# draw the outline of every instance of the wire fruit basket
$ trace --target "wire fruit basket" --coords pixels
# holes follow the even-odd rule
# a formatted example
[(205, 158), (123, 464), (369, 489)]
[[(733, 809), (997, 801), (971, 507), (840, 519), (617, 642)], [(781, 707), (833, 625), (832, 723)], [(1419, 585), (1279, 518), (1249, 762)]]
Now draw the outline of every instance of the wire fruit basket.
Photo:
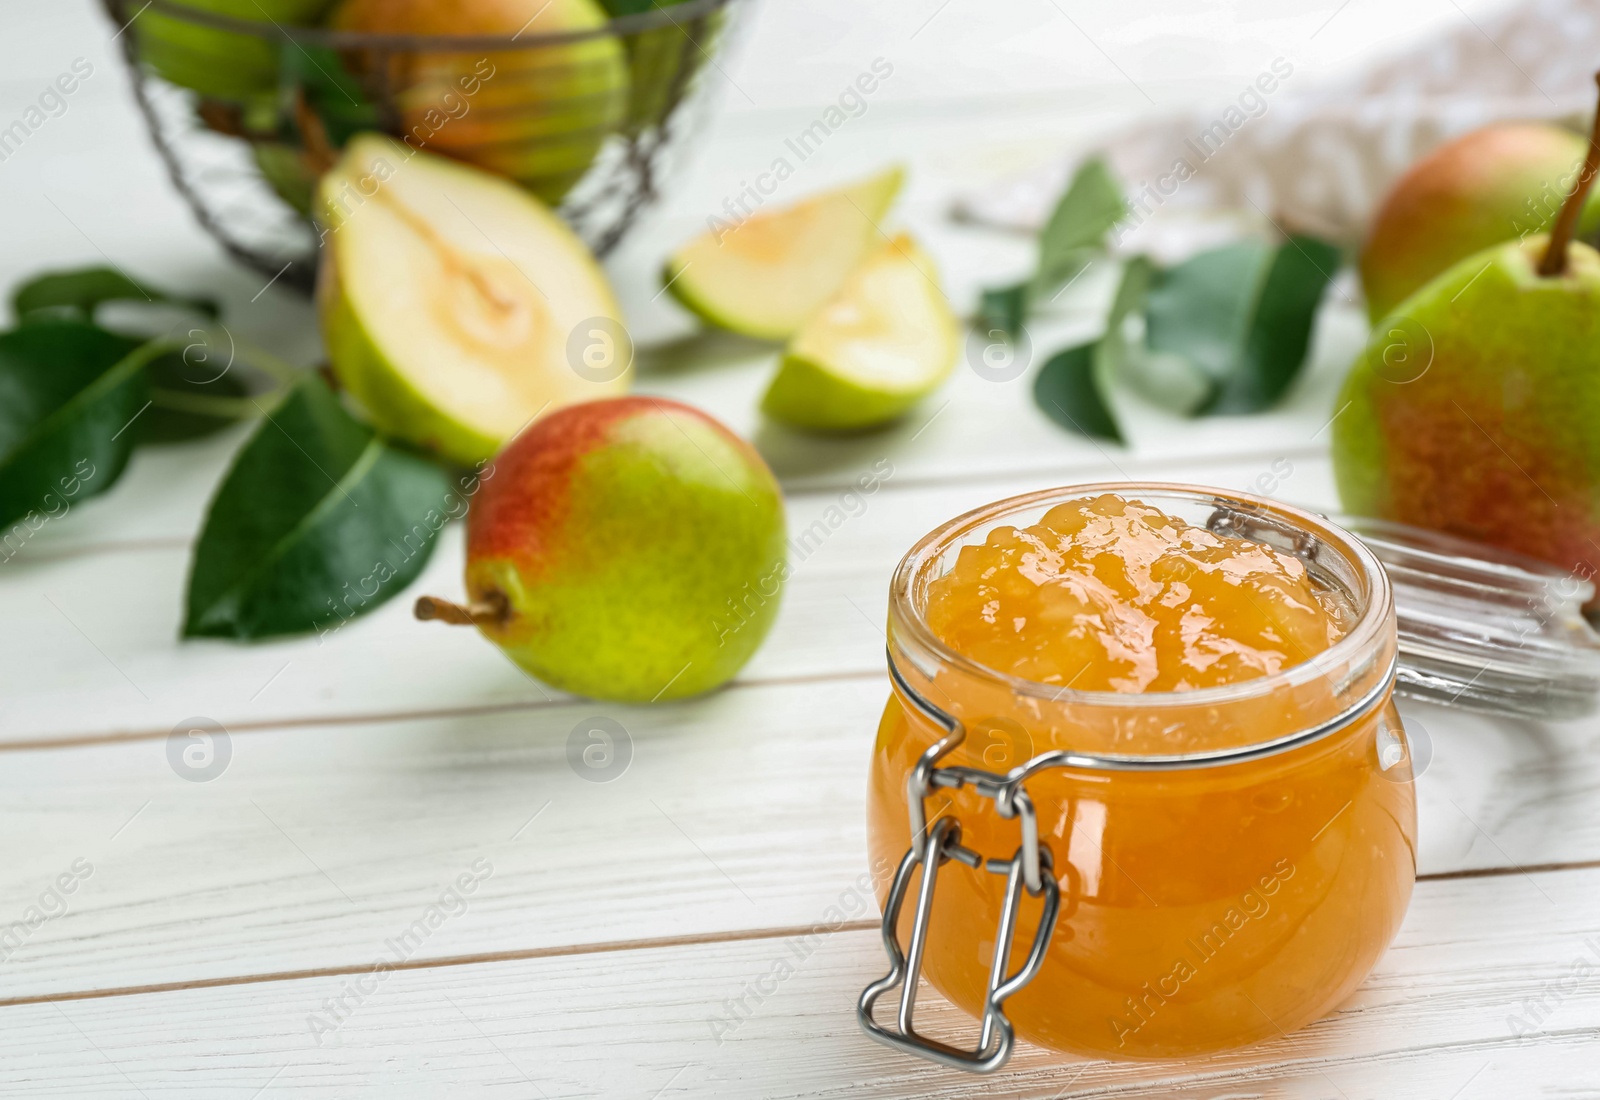
[[(326, 16), (332, 0), (105, 0), (130, 70), (135, 97), (171, 178), (203, 226), (237, 261), (308, 293), (315, 278), (317, 234), (310, 215), (316, 181), (352, 134), (369, 130), (385, 131), (416, 149), (440, 154), (507, 176), (554, 208), (600, 257), (614, 248), (657, 197), (677, 151), (701, 119), (707, 91), (704, 71), (729, 34), (735, 0), (694, 0), (617, 15), (577, 29), (506, 35), (378, 34), (308, 25)], [(640, 6), (640, 0), (613, 0), (621, 10)]]

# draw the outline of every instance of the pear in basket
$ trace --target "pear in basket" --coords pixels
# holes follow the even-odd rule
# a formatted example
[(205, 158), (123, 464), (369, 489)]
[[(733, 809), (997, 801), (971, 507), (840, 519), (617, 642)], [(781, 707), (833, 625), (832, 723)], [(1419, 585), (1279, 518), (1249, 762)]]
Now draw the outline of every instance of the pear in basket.
[(164, 79), (212, 98), (239, 101), (271, 91), (277, 86), (279, 74), (279, 50), (286, 45), (272, 26), (314, 25), (330, 7), (330, 0), (181, 0), (184, 6), (203, 12), (260, 23), (272, 35), (257, 36), (222, 30), (155, 11), (141, 11), (133, 23), (140, 58)]
[(516, 180), (547, 202), (557, 203), (588, 169), (607, 138), (624, 123), (628, 107), (628, 68), (621, 41), (607, 33), (544, 45), (545, 37), (603, 31), (608, 18), (592, 0), (344, 0), (333, 15), (333, 26), (342, 30), (436, 36), (501, 36), (516, 40), (510, 49), (376, 49), (360, 52), (347, 61), (395, 105), (408, 144), (475, 164)]

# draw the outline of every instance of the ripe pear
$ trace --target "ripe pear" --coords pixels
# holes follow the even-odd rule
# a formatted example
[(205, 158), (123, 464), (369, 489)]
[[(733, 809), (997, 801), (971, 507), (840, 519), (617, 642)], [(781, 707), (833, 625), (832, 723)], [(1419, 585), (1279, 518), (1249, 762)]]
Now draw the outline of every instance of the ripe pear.
[(1550, 235), (1503, 243), (1461, 261), (1406, 300), (1383, 320), (1344, 385), (1333, 420), (1333, 453), (1339, 492), (1347, 511), (1446, 531), (1541, 558), (1564, 568), (1593, 572), (1600, 563), (1600, 339), (1600, 253), (1571, 239), (1600, 159), (1599, 128), (1584, 166)]
[(784, 507), (777, 481), (755, 450), (710, 416), (676, 401), (630, 396), (572, 406), (540, 420), (514, 438), (483, 474), (467, 518), (466, 607), (427, 596), (417, 601), (417, 617), (473, 624), (519, 666), (557, 689), (601, 699), (646, 703), (701, 694), (729, 680), (757, 649), (774, 620), (787, 570)]
[[(1579, 134), (1545, 123), (1494, 123), (1445, 144), (1417, 162), (1396, 182), (1375, 216), (1359, 262), (1370, 318), (1376, 322), (1419, 288), (1457, 262), (1495, 244), (1548, 230), (1585, 157), (1585, 141)], [(1586, 205), (1577, 233), (1583, 237), (1600, 224), (1600, 193)]]
[(342, 30), (441, 36), (503, 36), (517, 39), (514, 48), (503, 50), (420, 50), (352, 52), (351, 65), (391, 91), (408, 143), (463, 160), (514, 179), (547, 202), (556, 204), (590, 167), (608, 136), (620, 129), (628, 111), (628, 63), (619, 38), (604, 34), (544, 45), (540, 38), (596, 31), (607, 26), (607, 14), (592, 0), (344, 0), (332, 17), (333, 26)]
[(530, 420), (559, 407), (625, 392), (631, 379), (632, 351), (615, 298), (602, 270), (572, 231), (532, 195), (500, 177), (410, 148), (383, 135), (358, 135), (319, 184), (316, 212), (325, 232), (317, 294), (324, 341), (333, 372), (381, 431), (468, 466), (489, 457)]
[(662, 281), (680, 303), (715, 326), (761, 339), (782, 340), (789, 338), (839, 289), (853, 270), (883, 240), (879, 226), (902, 185), (903, 171), (897, 167), (845, 187), (823, 192), (783, 208), (762, 208), (737, 223), (720, 222), (682, 247), (667, 260)]
[(260, 36), (223, 30), (157, 11), (140, 11), (130, 27), (136, 36), (139, 57), (166, 80), (213, 98), (240, 101), (276, 88), (279, 78), (279, 49), (286, 45), (273, 26), (303, 26), (316, 24), (328, 10), (331, 0), (179, 0), (182, 6), (230, 18), (260, 23), (267, 33)]
[(901, 234), (876, 249), (849, 275), (837, 293), (812, 316), (788, 344), (778, 370), (762, 400), (762, 411), (775, 419), (803, 429), (825, 432), (863, 430), (896, 420), (949, 377), (959, 353), (960, 326), (940, 288), (934, 263), (909, 235)]

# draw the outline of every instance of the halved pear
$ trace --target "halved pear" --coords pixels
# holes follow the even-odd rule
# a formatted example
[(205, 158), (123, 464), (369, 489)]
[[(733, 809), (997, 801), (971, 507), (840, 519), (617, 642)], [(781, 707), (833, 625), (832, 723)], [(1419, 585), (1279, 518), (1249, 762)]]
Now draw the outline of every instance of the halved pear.
[(903, 172), (899, 166), (844, 188), (825, 192), (783, 209), (758, 211), (736, 225), (712, 229), (686, 244), (666, 262), (662, 281), (682, 304), (715, 326), (762, 339), (783, 340), (794, 334), (837, 290), (879, 239), (877, 224), (884, 217), (901, 187)]
[(316, 205), (325, 232), (318, 295), (324, 341), (334, 373), (380, 431), (468, 465), (489, 457), (528, 422), (551, 409), (625, 392), (630, 381), (632, 356), (617, 303), (604, 274), (580, 239), (538, 200), (505, 179), (374, 134), (353, 138), (339, 163), (320, 182)]
[(763, 398), (762, 408), (769, 416), (798, 427), (826, 431), (854, 430), (875, 426), (899, 417), (948, 378), (959, 351), (959, 325), (939, 287), (934, 264), (909, 236), (901, 234), (867, 257), (848, 277), (843, 285), (788, 344), (778, 372)]

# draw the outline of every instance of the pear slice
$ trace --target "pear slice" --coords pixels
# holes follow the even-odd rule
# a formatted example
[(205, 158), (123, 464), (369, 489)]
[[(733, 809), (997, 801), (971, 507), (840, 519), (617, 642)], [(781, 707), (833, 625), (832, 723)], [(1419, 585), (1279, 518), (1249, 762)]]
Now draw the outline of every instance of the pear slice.
[(798, 427), (824, 431), (842, 431), (872, 427), (897, 418), (944, 382), (955, 364), (959, 346), (959, 326), (939, 285), (932, 260), (904, 233), (868, 256), (835, 294), (789, 342), (778, 372), (762, 400), (762, 409), (773, 418)]
[(352, 140), (340, 162), (320, 181), (317, 205), (325, 236), (318, 294), (324, 341), (335, 375), (381, 431), (467, 465), (484, 460), (533, 418), (558, 407), (625, 392), (630, 380), (632, 352), (612, 289), (584, 244), (536, 198), (497, 176), (410, 148), (387, 137), (365, 133)]
[(835, 292), (879, 238), (877, 223), (884, 217), (901, 187), (903, 172), (897, 167), (844, 188), (821, 193), (782, 209), (758, 211), (736, 225), (715, 228), (687, 243), (667, 261), (662, 277), (666, 286), (684, 306), (715, 326), (761, 339), (782, 340), (794, 334)]

